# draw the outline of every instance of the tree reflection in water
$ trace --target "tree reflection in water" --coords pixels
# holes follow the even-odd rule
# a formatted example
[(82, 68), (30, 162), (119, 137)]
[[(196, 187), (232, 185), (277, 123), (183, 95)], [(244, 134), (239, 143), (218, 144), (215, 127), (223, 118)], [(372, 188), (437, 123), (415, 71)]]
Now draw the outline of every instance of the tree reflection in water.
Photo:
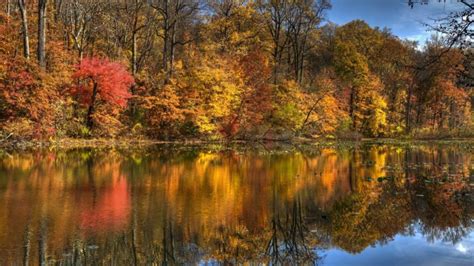
[(318, 255), (318, 250), (337, 248), (356, 255), (368, 247), (387, 244), (398, 235), (412, 236), (419, 232), (429, 241), (459, 242), (471, 232), (474, 215), (472, 188), (473, 165), (472, 146), (465, 144), (452, 145), (424, 145), (410, 146), (370, 145), (339, 147), (306, 147), (290, 150), (273, 149), (264, 151), (239, 148), (232, 151), (203, 148), (152, 148), (134, 151), (87, 149), (22, 153), (2, 157), (0, 161), (0, 219), (0, 264), (23, 263), (37, 264), (56, 263), (67, 265), (122, 264), (132, 265), (157, 264), (169, 265), (204, 262), (230, 264), (247, 262), (281, 264), (312, 264), (325, 260)]

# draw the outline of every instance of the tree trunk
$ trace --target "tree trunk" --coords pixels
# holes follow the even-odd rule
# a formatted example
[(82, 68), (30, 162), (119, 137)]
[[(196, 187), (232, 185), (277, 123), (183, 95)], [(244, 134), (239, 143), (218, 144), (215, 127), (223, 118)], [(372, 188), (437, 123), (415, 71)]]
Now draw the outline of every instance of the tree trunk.
[(280, 52), (281, 54), (280, 47), (281, 36), (280, 34), (282, 21), (278, 13), (275, 13), (273, 19), (272, 19), (274, 23), (274, 33), (273, 40), (274, 48), (273, 55), (274, 59), (273, 74), (273, 84), (276, 85), (278, 81), (278, 77), (281, 59)]
[(42, 218), (40, 224), (39, 232), (40, 234), (38, 242), (38, 252), (39, 256), (38, 257), (39, 261), (39, 265), (43, 266), (47, 265), (47, 234), (46, 230), (47, 230), (45, 218)]
[(170, 79), (173, 75), (174, 67), (173, 69), (175, 53), (176, 45), (176, 22), (174, 22), (172, 29), (171, 43), (170, 50), (169, 66), (168, 75), (167, 79)]
[(91, 102), (88, 109), (87, 116), (86, 120), (87, 118), (86, 124), (90, 131), (91, 130), (93, 125), (92, 116), (94, 112), (94, 108), (97, 95), (98, 85), (95, 81), (94, 84), (92, 95)]
[[(168, 58), (169, 30), (169, 15), (168, 4), (168, 0), (164, 0), (164, 6), (163, 8), (164, 12), (163, 17), (164, 15), (163, 22), (163, 40), (162, 61), (162, 68), (167, 78), (168, 69)], [(167, 79), (166, 77), (165, 80), (165, 84), (167, 83)]]
[(28, 224), (27, 226), (26, 226), (24, 238), (24, 243), (23, 250), (24, 248), (23, 259), (23, 264), (24, 266), (28, 266), (29, 264), (30, 259), (31, 241), (31, 227), (29, 223)]
[(355, 113), (355, 87), (351, 87), (350, 96), (349, 110), (349, 114), (352, 120), (353, 125), (352, 126), (354, 130), (356, 130), (357, 124)]
[(7, 0), (6, 5), (6, 10), (7, 20), (11, 19), (10, 18), (11, 8), (10, 4), (10, 0)]
[(455, 114), (456, 110), (456, 108), (455, 104), (453, 100), (450, 101), (450, 102), (448, 122), (448, 127), (451, 128), (456, 128), (457, 124), (458, 124), (456, 120)]
[(132, 54), (131, 63), (132, 73), (134, 77), (137, 73), (137, 33), (134, 29), (132, 37)]
[(273, 84), (276, 85), (277, 83), (278, 78), (277, 77), (279, 65), (278, 62), (278, 47), (275, 46), (274, 49), (274, 58), (273, 75)]
[(410, 119), (411, 107), (412, 90), (413, 90), (411, 85), (408, 89), (407, 97), (406, 101), (405, 114), (405, 133), (407, 133), (407, 134), (411, 132), (411, 124)]
[[(163, 42), (164, 42), (163, 46), (162, 57), (162, 68), (164, 73), (165, 73), (167, 79), (168, 73), (168, 31), (165, 31), (164, 34), (164, 38)], [(165, 82), (166, 84), (166, 81)]]
[(46, 41), (46, 24), (47, 8), (47, 4), (48, 0), (38, 0), (38, 40), (37, 55), (39, 66), (43, 69), (45, 69), (46, 65), (45, 49)]
[(28, 29), (27, 12), (25, 1), (26, 0), (18, 0), (18, 6), (20, 10), (20, 12), (22, 23), (22, 30), (24, 57), (27, 59), (31, 58), (30, 57), (29, 37)]
[(54, 21), (57, 22), (59, 21), (59, 17), (61, 10), (63, 2), (63, 0), (54, 0)]
[(83, 48), (79, 48), (78, 51), (78, 55), (80, 62), (83, 58), (83, 54), (84, 54)]

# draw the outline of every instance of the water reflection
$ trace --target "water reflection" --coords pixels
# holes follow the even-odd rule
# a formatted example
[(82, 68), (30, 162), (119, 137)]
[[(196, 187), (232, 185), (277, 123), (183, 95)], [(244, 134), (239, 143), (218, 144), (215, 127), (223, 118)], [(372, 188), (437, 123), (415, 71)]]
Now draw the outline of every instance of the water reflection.
[(217, 150), (208, 148), (176, 147), (157, 147), (140, 150), (88, 149), (5, 154), (0, 161), (0, 232), (0, 264), (22, 263), (103, 264), (117, 264), (138, 265), (154, 263), (172, 264), (210, 262), (229, 264), (244, 262), (287, 263), (325, 263), (323, 252), (338, 249), (350, 254), (360, 254), (370, 246), (380, 247), (402, 236), (411, 239), (420, 234), (428, 242), (445, 241), (457, 249), (461, 240), (472, 238), (474, 211), (472, 189), (474, 178), (472, 145), (428, 145), (406, 146), (372, 145), (337, 147), (300, 147), (289, 150), (275, 149), (251, 149)]

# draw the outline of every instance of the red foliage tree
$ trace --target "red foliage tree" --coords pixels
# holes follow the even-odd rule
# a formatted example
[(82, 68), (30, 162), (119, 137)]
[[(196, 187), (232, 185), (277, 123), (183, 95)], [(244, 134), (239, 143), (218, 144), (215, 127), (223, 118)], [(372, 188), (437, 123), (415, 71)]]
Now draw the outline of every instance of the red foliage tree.
[(74, 79), (79, 81), (79, 85), (74, 89), (73, 93), (78, 96), (79, 96), (83, 103), (88, 106), (88, 110), (86, 120), (87, 127), (90, 129), (92, 126), (92, 117), (94, 113), (95, 106), (99, 99), (105, 102), (122, 108), (126, 107), (128, 99), (131, 97), (129, 90), (134, 81), (132, 76), (122, 64), (110, 61), (104, 58), (92, 58), (84, 58), (76, 67), (76, 71), (73, 76)]

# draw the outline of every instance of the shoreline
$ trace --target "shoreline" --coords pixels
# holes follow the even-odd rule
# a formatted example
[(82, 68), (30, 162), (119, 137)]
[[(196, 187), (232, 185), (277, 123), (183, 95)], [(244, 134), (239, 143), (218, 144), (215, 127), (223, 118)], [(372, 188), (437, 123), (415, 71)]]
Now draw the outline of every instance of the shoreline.
[(419, 144), (436, 143), (440, 144), (445, 143), (474, 143), (474, 138), (381, 138), (364, 138), (355, 140), (353, 139), (311, 139), (305, 138), (283, 139), (266, 139), (244, 140), (209, 140), (195, 139), (173, 140), (166, 141), (164, 140), (138, 139), (119, 138), (113, 139), (97, 138), (99, 139), (72, 139), (68, 138), (57, 140), (34, 140), (30, 141), (8, 140), (0, 141), (0, 150), (20, 150), (50, 148), (66, 149), (81, 148), (129, 148), (133, 147), (140, 148), (148, 147), (156, 145), (179, 145), (186, 146), (224, 145), (228, 146), (237, 145), (264, 144), (289, 145), (328, 145), (328, 146), (340, 144)]

